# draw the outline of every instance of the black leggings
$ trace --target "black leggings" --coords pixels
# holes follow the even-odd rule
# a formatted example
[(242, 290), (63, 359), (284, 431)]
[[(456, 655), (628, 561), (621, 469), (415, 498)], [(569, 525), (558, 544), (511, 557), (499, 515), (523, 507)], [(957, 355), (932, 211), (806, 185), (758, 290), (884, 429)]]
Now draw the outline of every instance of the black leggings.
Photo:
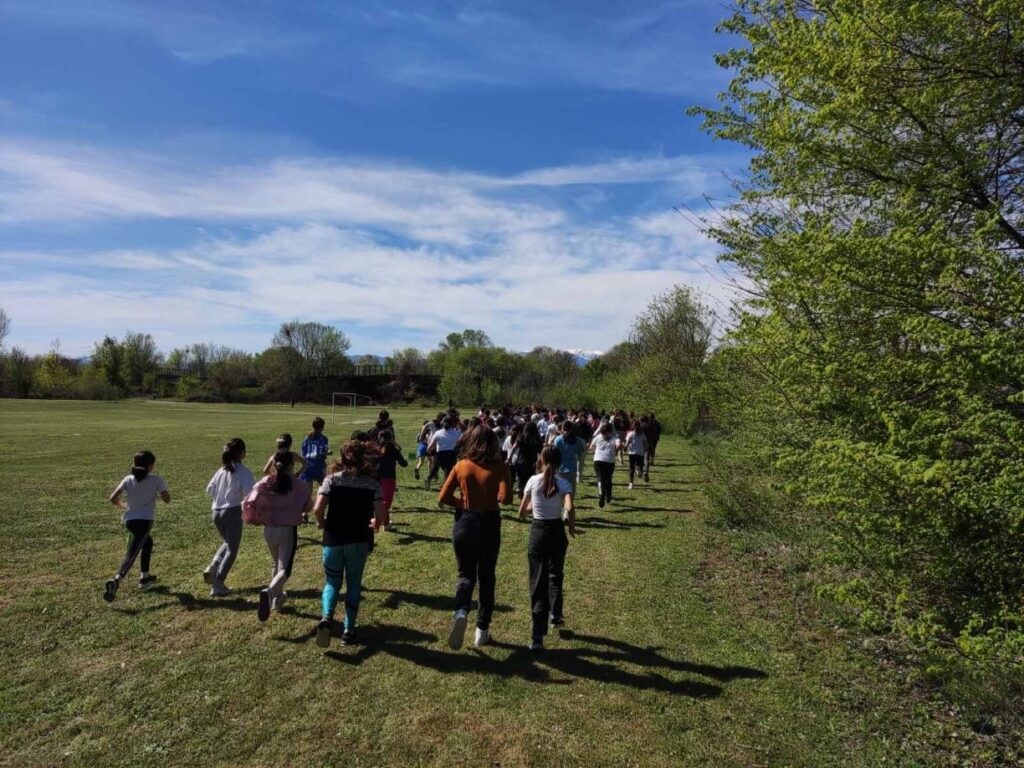
[(643, 477), (645, 472), (645, 463), (643, 455), (629, 454), (629, 482), (632, 484), (634, 480), (634, 474), (636, 474)]
[(486, 630), (490, 624), (495, 604), (496, 568), (501, 540), (500, 524), (501, 520), (499, 511), (458, 510), (455, 514), (452, 537), (458, 571), (455, 594), (455, 609), (469, 611), (475, 586), (479, 581), (479, 608), (477, 616), (477, 627)]
[(595, 474), (597, 475), (599, 487), (599, 496), (606, 501), (612, 501), (612, 480), (616, 462), (594, 461)]
[(128, 531), (127, 551), (124, 559), (116, 575), (118, 580), (123, 579), (128, 573), (137, 557), (141, 554), (140, 568), (142, 572), (149, 572), (153, 543), (150, 533), (153, 525), (153, 520), (129, 520), (124, 523)]

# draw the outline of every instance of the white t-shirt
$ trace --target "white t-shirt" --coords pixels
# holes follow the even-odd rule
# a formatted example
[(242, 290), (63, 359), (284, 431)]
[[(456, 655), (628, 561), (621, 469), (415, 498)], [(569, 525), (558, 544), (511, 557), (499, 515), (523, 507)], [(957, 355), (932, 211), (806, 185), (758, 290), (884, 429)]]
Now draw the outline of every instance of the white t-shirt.
[(502, 451), (504, 451), (507, 456), (511, 455), (512, 447), (512, 435), (507, 435), (502, 445)]
[(160, 476), (151, 473), (141, 481), (137, 481), (133, 475), (129, 474), (122, 479), (116, 490), (125, 493), (126, 509), (122, 515), (122, 521), (135, 520), (155, 520), (156, 502), (159, 494), (168, 490), (166, 483)]
[(542, 438), (546, 437), (550, 424), (546, 420), (542, 419), (537, 422), (538, 432)]
[(614, 435), (610, 438), (606, 438), (598, 432), (594, 437), (591, 443), (594, 450), (594, 461), (614, 463), (616, 459), (616, 455), (618, 440)]
[(434, 432), (428, 445), (436, 443), (437, 451), (454, 451), (462, 432), (456, 429), (446, 429), (442, 428)]
[(205, 492), (213, 498), (211, 506), (213, 510), (240, 506), (254, 485), (255, 481), (251, 471), (241, 463), (235, 463), (233, 472), (230, 472), (223, 467), (217, 471), (208, 484)]
[(555, 480), (558, 490), (554, 496), (546, 497), (543, 492), (543, 474), (537, 474), (530, 478), (524, 488), (524, 495), (531, 495), (533, 519), (548, 520), (562, 519), (563, 500), (566, 495), (572, 493), (572, 485), (566, 480), (556, 476)]
[(632, 455), (645, 455), (647, 451), (647, 441), (645, 436), (642, 432), (636, 431), (632, 431), (627, 434), (626, 441), (627, 452)]

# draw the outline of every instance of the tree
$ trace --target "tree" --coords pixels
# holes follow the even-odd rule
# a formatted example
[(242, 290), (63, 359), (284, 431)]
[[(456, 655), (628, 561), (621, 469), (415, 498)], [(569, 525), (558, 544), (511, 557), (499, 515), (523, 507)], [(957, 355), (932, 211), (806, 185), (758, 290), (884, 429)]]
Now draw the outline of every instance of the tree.
[(677, 286), (653, 298), (644, 312), (635, 319), (629, 335), (632, 356), (645, 358), (657, 364), (648, 366), (648, 372), (655, 376), (655, 385), (687, 380), (704, 362), (712, 339), (712, 323), (708, 309), (698, 301), (690, 287)]
[(743, 143), (756, 154), (739, 204), (710, 230), (756, 294), (732, 339), (760, 379), (762, 441), (785, 482), (830, 525), (852, 578), (834, 592), (857, 607), (865, 623), (965, 657), (1000, 659), (1024, 643), (1024, 573), (1017, 565), (1023, 546), (1024, 424), (1019, 411), (1024, 392), (1024, 145), (1024, 18), (1019, 0), (920, 2), (916, 0), (739, 0), (739, 12), (724, 26), (747, 42), (719, 59), (736, 73), (720, 108), (699, 110), (717, 136)]
[(124, 353), (120, 344), (114, 337), (106, 336), (103, 341), (95, 345), (92, 356), (91, 365), (98, 369), (107, 383), (122, 392), (126, 390), (124, 375)]
[(272, 345), (276, 347), (292, 349), (297, 352), (301, 362), (303, 378), (308, 387), (311, 378), (344, 371), (351, 367), (346, 355), (350, 345), (348, 337), (338, 329), (316, 322), (303, 322), (293, 321), (282, 325), (273, 338)]
[(379, 366), (380, 362), (376, 355), (369, 354), (363, 354), (355, 361), (355, 365), (367, 367), (375, 366)]
[(162, 358), (151, 335), (127, 331), (121, 344), (123, 358), (122, 363), (124, 369), (123, 374), (124, 382), (130, 387), (142, 387), (146, 375), (157, 371), (162, 363)]
[(443, 341), (439, 343), (439, 349), (444, 352), (454, 352), (469, 347), (489, 348), (494, 346), (488, 335), (483, 330), (470, 329), (466, 329), (459, 333), (449, 333)]
[(75, 381), (70, 362), (60, 354), (60, 342), (55, 340), (52, 344), (48, 353), (42, 359), (35, 372), (33, 389), (37, 396), (45, 398), (69, 398), (75, 395)]
[(32, 357), (27, 354), (19, 347), (13, 347), (0, 358), (3, 365), (0, 369), (0, 385), (5, 396), (19, 398), (28, 397), (31, 392), (34, 379), (35, 363)]
[(2, 349), (6, 338), (10, 332), (11, 326), (11, 318), (3, 308), (0, 308), (0, 349)]
[(207, 383), (210, 391), (218, 398), (230, 401), (238, 398), (238, 390), (252, 385), (255, 379), (254, 360), (251, 354), (242, 350), (231, 350), (223, 347), (217, 353), (213, 362), (209, 365)]

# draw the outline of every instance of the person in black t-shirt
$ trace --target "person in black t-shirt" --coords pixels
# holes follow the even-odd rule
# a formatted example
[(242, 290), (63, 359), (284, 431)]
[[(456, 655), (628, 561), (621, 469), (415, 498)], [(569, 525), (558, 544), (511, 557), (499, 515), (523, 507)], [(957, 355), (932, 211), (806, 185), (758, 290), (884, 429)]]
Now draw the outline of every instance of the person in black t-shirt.
[(362, 441), (350, 440), (342, 447), (339, 457), (331, 467), (331, 473), (323, 481), (313, 510), (319, 528), (323, 530), (323, 559), (325, 585), (322, 596), (323, 617), (317, 626), (316, 641), (321, 648), (330, 645), (331, 625), (343, 582), (347, 582), (345, 597), (345, 615), (342, 645), (355, 643), (356, 620), (361, 597), (362, 575), (370, 547), (372, 532), (387, 522), (381, 487), (376, 477), (376, 470)]

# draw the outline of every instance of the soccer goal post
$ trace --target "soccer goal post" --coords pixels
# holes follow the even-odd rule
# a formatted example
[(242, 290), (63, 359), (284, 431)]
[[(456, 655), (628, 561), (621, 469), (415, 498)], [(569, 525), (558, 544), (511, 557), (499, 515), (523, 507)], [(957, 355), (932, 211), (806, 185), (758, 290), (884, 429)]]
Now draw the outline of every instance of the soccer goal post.
[(332, 395), (332, 423), (335, 423), (336, 419), (336, 408), (339, 401), (344, 405), (347, 402), (351, 409), (352, 414), (354, 415), (355, 411), (357, 395), (355, 393), (335, 392)]

